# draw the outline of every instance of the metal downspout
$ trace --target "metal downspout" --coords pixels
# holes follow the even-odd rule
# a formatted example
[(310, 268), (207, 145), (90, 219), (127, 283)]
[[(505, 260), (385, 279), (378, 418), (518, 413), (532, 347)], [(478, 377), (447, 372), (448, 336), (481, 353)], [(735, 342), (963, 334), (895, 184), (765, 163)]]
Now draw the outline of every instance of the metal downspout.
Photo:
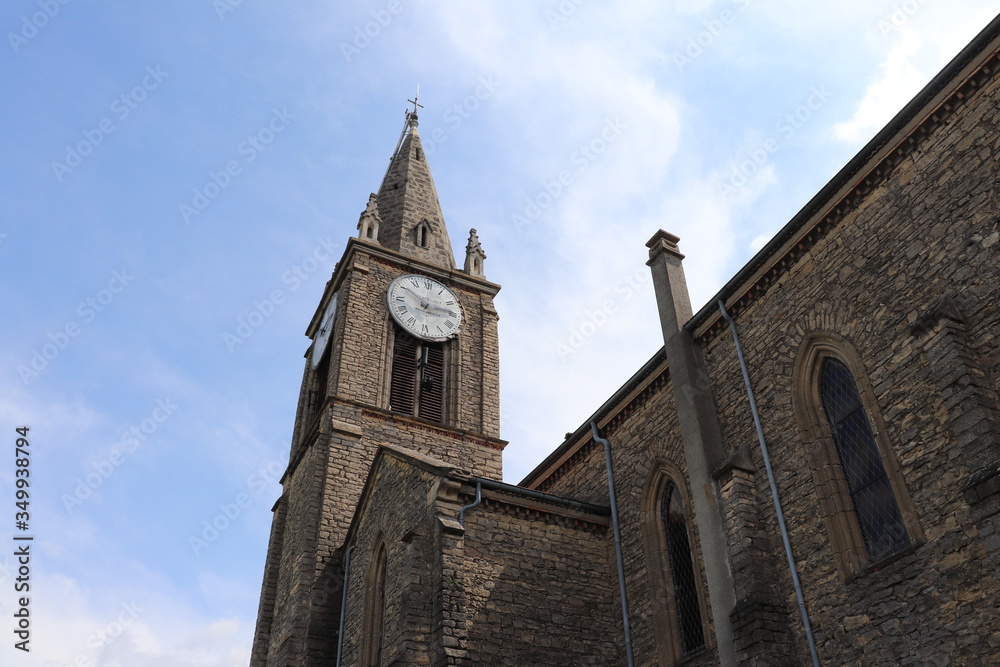
[(592, 421), (591, 424), (594, 440), (601, 443), (604, 449), (608, 482), (611, 513), (621, 602), (627, 665), (633, 667), (634, 663), (630, 626), (630, 622), (624, 571), (619, 522), (609, 440), (602, 438), (599, 434), (596, 422)]
[(471, 509), (479, 505), (482, 500), (482, 480), (478, 479), (476, 481), (476, 497), (474, 501), (468, 505), (462, 507), (459, 514), (458, 519), (459, 522), (464, 529), (464, 516), (467, 510)]
[(730, 326), (748, 397), (755, 427), (762, 453), (774, 506), (778, 521), (787, 560), (797, 598), (801, 619), (805, 632), (813, 665), (819, 667), (820, 663), (799, 577), (791, 547), (786, 525), (763, 432), (757, 407), (736, 325), (725, 309), (724, 301), (720, 299), (718, 303), (722, 315)]
[(338, 636), (338, 643), (336, 663), (337, 667), (341, 666), (345, 622), (346, 602), (349, 580), (351, 557), (356, 545), (351, 545), (346, 552), (345, 569), (343, 584), (342, 600)]

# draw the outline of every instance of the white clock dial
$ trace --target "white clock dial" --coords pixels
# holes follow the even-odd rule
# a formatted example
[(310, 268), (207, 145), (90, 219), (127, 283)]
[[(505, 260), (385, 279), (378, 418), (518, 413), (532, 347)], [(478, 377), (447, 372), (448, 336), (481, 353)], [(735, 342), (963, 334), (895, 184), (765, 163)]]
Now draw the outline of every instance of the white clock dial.
[(457, 297), (451, 290), (435, 280), (421, 275), (407, 275), (396, 279), (390, 286), (387, 295), (387, 304), (391, 315), (400, 326), (413, 335), (424, 340), (441, 341), (456, 335), (462, 322), (462, 311)]
[(311, 358), (312, 368), (318, 367), (331, 335), (337, 308), (338, 298), (338, 294), (334, 293), (329, 303), (322, 319), (320, 327), (315, 336)]

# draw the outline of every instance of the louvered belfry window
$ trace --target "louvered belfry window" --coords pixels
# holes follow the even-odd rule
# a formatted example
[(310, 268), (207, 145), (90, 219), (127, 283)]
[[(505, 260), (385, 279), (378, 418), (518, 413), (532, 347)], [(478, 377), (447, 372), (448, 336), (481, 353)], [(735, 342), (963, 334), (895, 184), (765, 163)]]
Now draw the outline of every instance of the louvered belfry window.
[(661, 506), (661, 516), (664, 528), (674, 593), (674, 599), (683, 655), (688, 655), (701, 648), (705, 644), (690, 543), (681, 493), (677, 485), (672, 481), (668, 481), (665, 486)]
[(440, 422), (444, 420), (445, 379), (444, 364), (444, 348), (441, 343), (422, 341), (397, 328), (394, 341), (390, 393), (390, 410)]
[(863, 405), (855, 380), (846, 365), (836, 358), (826, 357), (822, 363), (820, 379), (821, 400), (847, 484), (869, 560), (874, 563), (882, 560), (908, 547), (910, 543), (903, 519), (883, 463), (870, 422)]

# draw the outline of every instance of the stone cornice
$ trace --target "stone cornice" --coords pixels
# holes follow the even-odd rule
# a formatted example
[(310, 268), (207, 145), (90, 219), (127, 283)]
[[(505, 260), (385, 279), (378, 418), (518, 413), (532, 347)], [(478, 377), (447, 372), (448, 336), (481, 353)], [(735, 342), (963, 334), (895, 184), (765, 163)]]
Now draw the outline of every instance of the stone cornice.
[[(490, 438), (482, 435), (431, 423), (418, 418), (385, 410), (376, 409), (369, 406), (364, 406), (361, 411), (362, 417), (394, 424), (404, 429), (421, 431), (447, 437), (460, 442), (469, 443), (496, 450), (501, 451), (507, 446), (508, 442), (500, 439)], [(337, 397), (338, 402), (346, 404), (363, 405)]]
[[(488, 508), (521, 517), (589, 531), (605, 531), (610, 525), (610, 508), (593, 506), (592, 512), (561, 505), (558, 501), (549, 502), (512, 493), (506, 493), (494, 490), (482, 489), (482, 505)], [(475, 485), (467, 482), (462, 487), (461, 495), (470, 502), (476, 497)]]

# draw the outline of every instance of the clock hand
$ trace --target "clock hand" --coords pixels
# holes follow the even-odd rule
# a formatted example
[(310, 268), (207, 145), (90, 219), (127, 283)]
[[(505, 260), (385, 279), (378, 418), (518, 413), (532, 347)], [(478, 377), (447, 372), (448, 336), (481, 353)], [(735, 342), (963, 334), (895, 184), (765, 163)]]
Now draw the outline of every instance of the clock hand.
[(424, 299), (426, 298), (418, 294), (413, 291), (404, 285), (401, 288), (417, 298), (420, 304), (420, 308), (426, 309), (430, 303)]
[(433, 305), (428, 303), (426, 306), (426, 309), (433, 310), (444, 313), (452, 317), (458, 317), (458, 314), (445, 308)]

